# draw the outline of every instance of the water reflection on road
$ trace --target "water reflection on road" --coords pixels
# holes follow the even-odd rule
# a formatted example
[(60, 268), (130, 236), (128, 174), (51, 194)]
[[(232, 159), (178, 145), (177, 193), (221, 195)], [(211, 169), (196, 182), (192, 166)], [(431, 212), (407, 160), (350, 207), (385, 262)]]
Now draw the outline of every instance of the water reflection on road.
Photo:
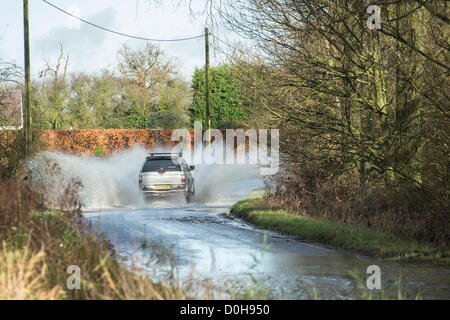
[(230, 205), (240, 199), (255, 195), (255, 191), (262, 189), (261, 181), (252, 177), (234, 184), (233, 188), (228, 187), (227, 196), (218, 201), (187, 204), (178, 199), (165, 199), (140, 207), (119, 207), (98, 211), (88, 211), (84, 214), (92, 223), (93, 228), (104, 233), (121, 256), (154, 272), (155, 266), (147, 263), (152, 251), (147, 244), (159, 245), (172, 253), (173, 261), (182, 279), (194, 270), (199, 277), (211, 278), (218, 283), (223, 283), (227, 280), (238, 280), (247, 285), (254, 284), (252, 277), (270, 289), (270, 293), (274, 298), (289, 299), (313, 299), (315, 292), (318, 299), (336, 299), (361, 298), (362, 292), (351, 272), (365, 278), (367, 266), (375, 264), (381, 267), (382, 286), (386, 296), (396, 298), (397, 294), (396, 280), (401, 277), (402, 294), (409, 298), (419, 296), (424, 299), (450, 299), (450, 273), (447, 269), (434, 267), (386, 262), (360, 257), (316, 244), (306, 243), (296, 238), (258, 229), (228, 215)]

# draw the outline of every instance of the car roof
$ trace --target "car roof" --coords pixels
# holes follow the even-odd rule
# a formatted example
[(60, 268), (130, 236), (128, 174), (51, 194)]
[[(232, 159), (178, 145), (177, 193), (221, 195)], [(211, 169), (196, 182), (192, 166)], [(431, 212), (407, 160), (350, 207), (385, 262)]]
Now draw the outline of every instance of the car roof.
[(152, 157), (147, 157), (146, 159), (147, 161), (158, 160), (180, 160), (181, 158), (177, 156), (150, 156)]

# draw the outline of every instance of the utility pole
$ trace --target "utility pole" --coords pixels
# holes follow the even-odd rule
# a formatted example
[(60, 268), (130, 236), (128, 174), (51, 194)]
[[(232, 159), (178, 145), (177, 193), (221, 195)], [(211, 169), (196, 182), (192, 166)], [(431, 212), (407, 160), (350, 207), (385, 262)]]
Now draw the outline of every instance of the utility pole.
[(209, 93), (210, 95), (209, 88), (209, 32), (208, 28), (205, 28), (205, 60), (206, 58), (205, 65), (205, 88), (206, 110), (206, 123), (208, 134), (207, 132), (208, 140), (207, 142), (209, 146), (210, 145), (211, 139), (211, 134), (210, 130), (211, 126), (210, 113), (210, 98)]
[(31, 153), (31, 143), (32, 141), (31, 126), (30, 103), (31, 105), (30, 86), (30, 60), (29, 37), (29, 29), (28, 6), (28, 0), (23, 0), (24, 31), (24, 47), (25, 81), (25, 138), (26, 142), (25, 149), (27, 159)]

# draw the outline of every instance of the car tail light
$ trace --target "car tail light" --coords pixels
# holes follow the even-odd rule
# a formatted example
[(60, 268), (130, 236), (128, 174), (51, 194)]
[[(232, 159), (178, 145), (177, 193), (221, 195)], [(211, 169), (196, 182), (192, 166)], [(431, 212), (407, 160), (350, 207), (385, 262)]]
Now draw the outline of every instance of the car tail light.
[(142, 178), (143, 177), (139, 176), (139, 184), (143, 183), (142, 182)]
[(183, 178), (182, 177), (181, 182), (185, 182), (185, 178)]

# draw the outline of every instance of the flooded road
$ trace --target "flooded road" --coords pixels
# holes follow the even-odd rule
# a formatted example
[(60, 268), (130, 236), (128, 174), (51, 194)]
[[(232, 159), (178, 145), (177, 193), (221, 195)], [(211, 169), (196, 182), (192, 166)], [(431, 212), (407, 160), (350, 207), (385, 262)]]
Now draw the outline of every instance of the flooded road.
[(173, 262), (181, 279), (189, 276), (193, 270), (199, 278), (210, 278), (216, 283), (224, 285), (226, 281), (238, 281), (244, 285), (253, 286), (258, 285), (268, 288), (270, 296), (276, 299), (357, 299), (368, 293), (368, 289), (359, 289), (357, 280), (349, 273), (352, 272), (365, 280), (367, 267), (374, 264), (381, 266), (381, 282), (385, 297), (398, 298), (397, 279), (401, 278), (401, 288), (402, 296), (407, 298), (436, 299), (450, 299), (450, 271), (445, 269), (382, 262), (342, 252), (316, 244), (307, 243), (293, 237), (259, 229), (229, 215), (229, 209), (231, 205), (241, 199), (255, 196), (262, 187), (261, 181), (253, 178), (248, 180), (232, 181), (235, 190), (221, 201), (220, 205), (213, 203), (199, 203), (185, 204), (182, 200), (172, 199), (159, 200), (142, 207), (121, 207), (97, 211), (89, 211), (84, 214), (92, 224), (93, 228), (106, 235), (120, 255), (130, 263), (137, 264), (152, 273), (159, 267), (152, 264), (152, 246), (163, 248), (172, 254)]
[[(49, 199), (61, 197), (61, 193), (72, 180), (80, 181), (82, 186), (78, 193), (84, 206), (84, 215), (91, 222), (92, 228), (108, 238), (120, 256), (130, 265), (138, 265), (156, 279), (170, 267), (175, 268), (181, 280), (188, 279), (191, 274), (200, 279), (211, 279), (214, 283), (226, 288), (236, 281), (245, 286), (268, 288), (269, 297), (277, 299), (361, 299), (370, 292), (366, 288), (367, 266), (378, 265), (381, 270), (381, 284), (384, 297), (398, 298), (399, 278), (402, 297), (428, 299), (450, 299), (450, 270), (443, 268), (387, 262), (361, 257), (317, 244), (306, 243), (297, 238), (259, 229), (229, 215), (229, 208), (239, 200), (262, 195), (263, 182), (258, 168), (247, 165), (216, 166), (196, 164), (195, 177), (197, 193), (193, 203), (186, 204), (184, 199), (162, 198), (149, 203), (143, 203), (137, 184), (138, 174), (149, 151), (138, 146), (106, 158), (76, 156), (52, 152), (42, 153), (29, 163), (35, 174), (34, 181), (40, 181)], [(170, 263), (163, 262), (168, 252), (171, 257)], [(50, 170), (54, 163), (58, 164), (58, 171)], [(362, 285), (360, 289), (357, 278)]]

